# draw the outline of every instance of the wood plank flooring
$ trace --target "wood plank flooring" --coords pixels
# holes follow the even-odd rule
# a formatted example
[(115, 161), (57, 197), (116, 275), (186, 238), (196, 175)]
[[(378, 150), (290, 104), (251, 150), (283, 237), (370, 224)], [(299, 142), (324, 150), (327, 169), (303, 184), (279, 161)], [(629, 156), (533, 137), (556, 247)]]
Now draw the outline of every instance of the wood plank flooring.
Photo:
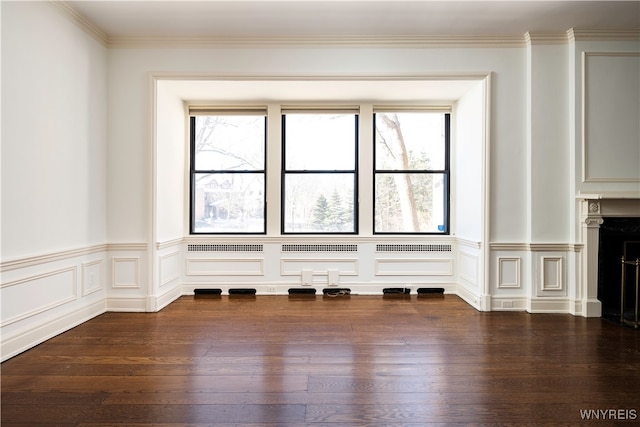
[[(325, 426), (340, 427), (365, 426), (536, 425), (603, 425), (639, 423), (640, 411), (640, 333), (597, 318), (588, 319), (561, 314), (479, 313), (455, 296), (426, 297), (400, 296), (326, 296), (279, 296), (183, 297), (158, 313), (106, 313), (1, 364), (1, 426), (13, 426)], [(580, 410), (620, 410), (617, 421), (582, 421)]]

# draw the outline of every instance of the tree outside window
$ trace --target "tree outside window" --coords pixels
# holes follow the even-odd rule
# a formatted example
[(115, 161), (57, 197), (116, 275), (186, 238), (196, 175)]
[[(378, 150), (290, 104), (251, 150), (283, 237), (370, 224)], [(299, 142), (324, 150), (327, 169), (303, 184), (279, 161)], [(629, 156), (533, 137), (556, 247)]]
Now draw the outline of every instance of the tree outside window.
[(298, 112), (283, 114), (283, 145), (282, 200), (283, 206), (282, 233), (357, 233), (356, 193), (357, 189), (357, 115), (353, 113), (337, 113)]
[(191, 189), (191, 233), (265, 233), (265, 151), (266, 119), (265, 114), (221, 114), (219, 115), (199, 115), (191, 117)]
[(449, 151), (449, 114), (422, 111), (390, 112), (375, 112), (374, 121), (375, 142), (374, 189), (374, 233), (448, 233), (447, 207), (448, 201)]

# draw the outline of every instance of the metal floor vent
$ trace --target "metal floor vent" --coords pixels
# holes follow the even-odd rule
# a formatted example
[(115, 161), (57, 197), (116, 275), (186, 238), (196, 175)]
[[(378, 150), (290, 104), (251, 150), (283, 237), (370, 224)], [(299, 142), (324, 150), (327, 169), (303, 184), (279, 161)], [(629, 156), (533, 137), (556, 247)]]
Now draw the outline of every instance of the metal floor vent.
[(452, 252), (452, 244), (376, 244), (376, 252)]
[(288, 294), (291, 295), (315, 295), (316, 293), (316, 289), (314, 288), (292, 288), (288, 290)]
[(282, 252), (358, 252), (358, 244), (282, 244)]
[(418, 288), (417, 291), (418, 296), (428, 297), (435, 296), (440, 297), (444, 297), (444, 288)]
[(188, 252), (263, 252), (263, 244), (188, 244)]
[(223, 290), (215, 288), (217, 289), (204, 288), (206, 289), (194, 289), (194, 296), (197, 297), (218, 296), (222, 295), (222, 291)]
[(256, 289), (252, 288), (233, 288), (228, 290), (228, 292), (229, 296), (240, 295), (256, 295)]

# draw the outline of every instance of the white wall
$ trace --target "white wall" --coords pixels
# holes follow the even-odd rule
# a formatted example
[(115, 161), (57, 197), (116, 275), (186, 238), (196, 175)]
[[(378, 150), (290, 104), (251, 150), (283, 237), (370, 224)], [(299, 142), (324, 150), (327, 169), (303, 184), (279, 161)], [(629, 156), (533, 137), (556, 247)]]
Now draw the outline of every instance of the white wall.
[(107, 60), (106, 49), (45, 2), (2, 2), (2, 21), (2, 256), (7, 259), (65, 249), (73, 249), (106, 242), (106, 82)]
[(187, 135), (186, 130), (187, 125), (185, 108), (182, 100), (169, 92), (161, 89), (163, 82), (158, 82), (156, 118), (156, 182), (156, 204), (157, 220), (155, 241), (160, 242), (181, 238), (185, 235), (184, 225), (188, 220), (185, 215), (186, 209), (184, 202), (189, 199), (185, 191), (188, 187), (187, 176), (188, 167), (186, 160), (188, 144), (183, 143)]
[(492, 97), (494, 108), (492, 112), (492, 194), (492, 240), (512, 240), (521, 241), (526, 238), (525, 181), (523, 174), (526, 156), (524, 149), (524, 56), (521, 49), (466, 48), (410, 49), (357, 49), (345, 48), (323, 49), (276, 48), (206, 49), (128, 49), (110, 49), (109, 66), (110, 95), (109, 102), (109, 158), (112, 164), (118, 163), (117, 169), (109, 167), (109, 239), (117, 241), (145, 241), (148, 234), (149, 201), (139, 195), (149, 191), (151, 171), (149, 151), (147, 110), (148, 92), (148, 72), (162, 72), (233, 76), (279, 76), (420, 75), (444, 73), (475, 73), (494, 72)]
[(45, 2), (2, 2), (2, 234), (2, 273), (1, 298), (2, 359), (9, 357), (94, 316), (105, 311), (107, 224), (106, 136), (107, 49), (71, 23), (67, 17)]
[(483, 181), (484, 177), (483, 160), (483, 142), (485, 129), (484, 92), (484, 86), (486, 82), (480, 81), (458, 101), (453, 116), (455, 121), (454, 128), (454, 143), (452, 149), (453, 203), (454, 207), (453, 211), (456, 237), (480, 243), (483, 239), (484, 215), (483, 210), (484, 206)]
[(568, 101), (567, 90), (569, 82), (567, 54), (569, 47), (565, 44), (542, 45), (531, 42), (527, 47), (528, 70), (527, 93), (527, 117), (528, 215), (528, 242), (568, 242), (569, 236), (571, 214), (566, 199), (573, 197), (569, 183), (570, 170), (567, 166), (569, 162), (569, 150)]

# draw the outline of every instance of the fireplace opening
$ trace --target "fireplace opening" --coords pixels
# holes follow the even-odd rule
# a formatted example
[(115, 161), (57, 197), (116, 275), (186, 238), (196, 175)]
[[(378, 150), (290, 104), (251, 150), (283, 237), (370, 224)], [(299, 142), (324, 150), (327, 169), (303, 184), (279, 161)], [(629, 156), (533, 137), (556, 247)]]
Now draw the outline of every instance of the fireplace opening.
[(598, 298), (602, 304), (602, 317), (619, 323), (623, 310), (626, 318), (633, 318), (634, 302), (636, 297), (635, 282), (635, 268), (631, 266), (625, 266), (626, 270), (625, 303), (624, 310), (621, 309), (622, 256), (624, 256), (626, 261), (634, 261), (640, 257), (640, 217), (626, 218), (611, 217), (603, 219), (604, 223), (600, 226), (598, 256)]

